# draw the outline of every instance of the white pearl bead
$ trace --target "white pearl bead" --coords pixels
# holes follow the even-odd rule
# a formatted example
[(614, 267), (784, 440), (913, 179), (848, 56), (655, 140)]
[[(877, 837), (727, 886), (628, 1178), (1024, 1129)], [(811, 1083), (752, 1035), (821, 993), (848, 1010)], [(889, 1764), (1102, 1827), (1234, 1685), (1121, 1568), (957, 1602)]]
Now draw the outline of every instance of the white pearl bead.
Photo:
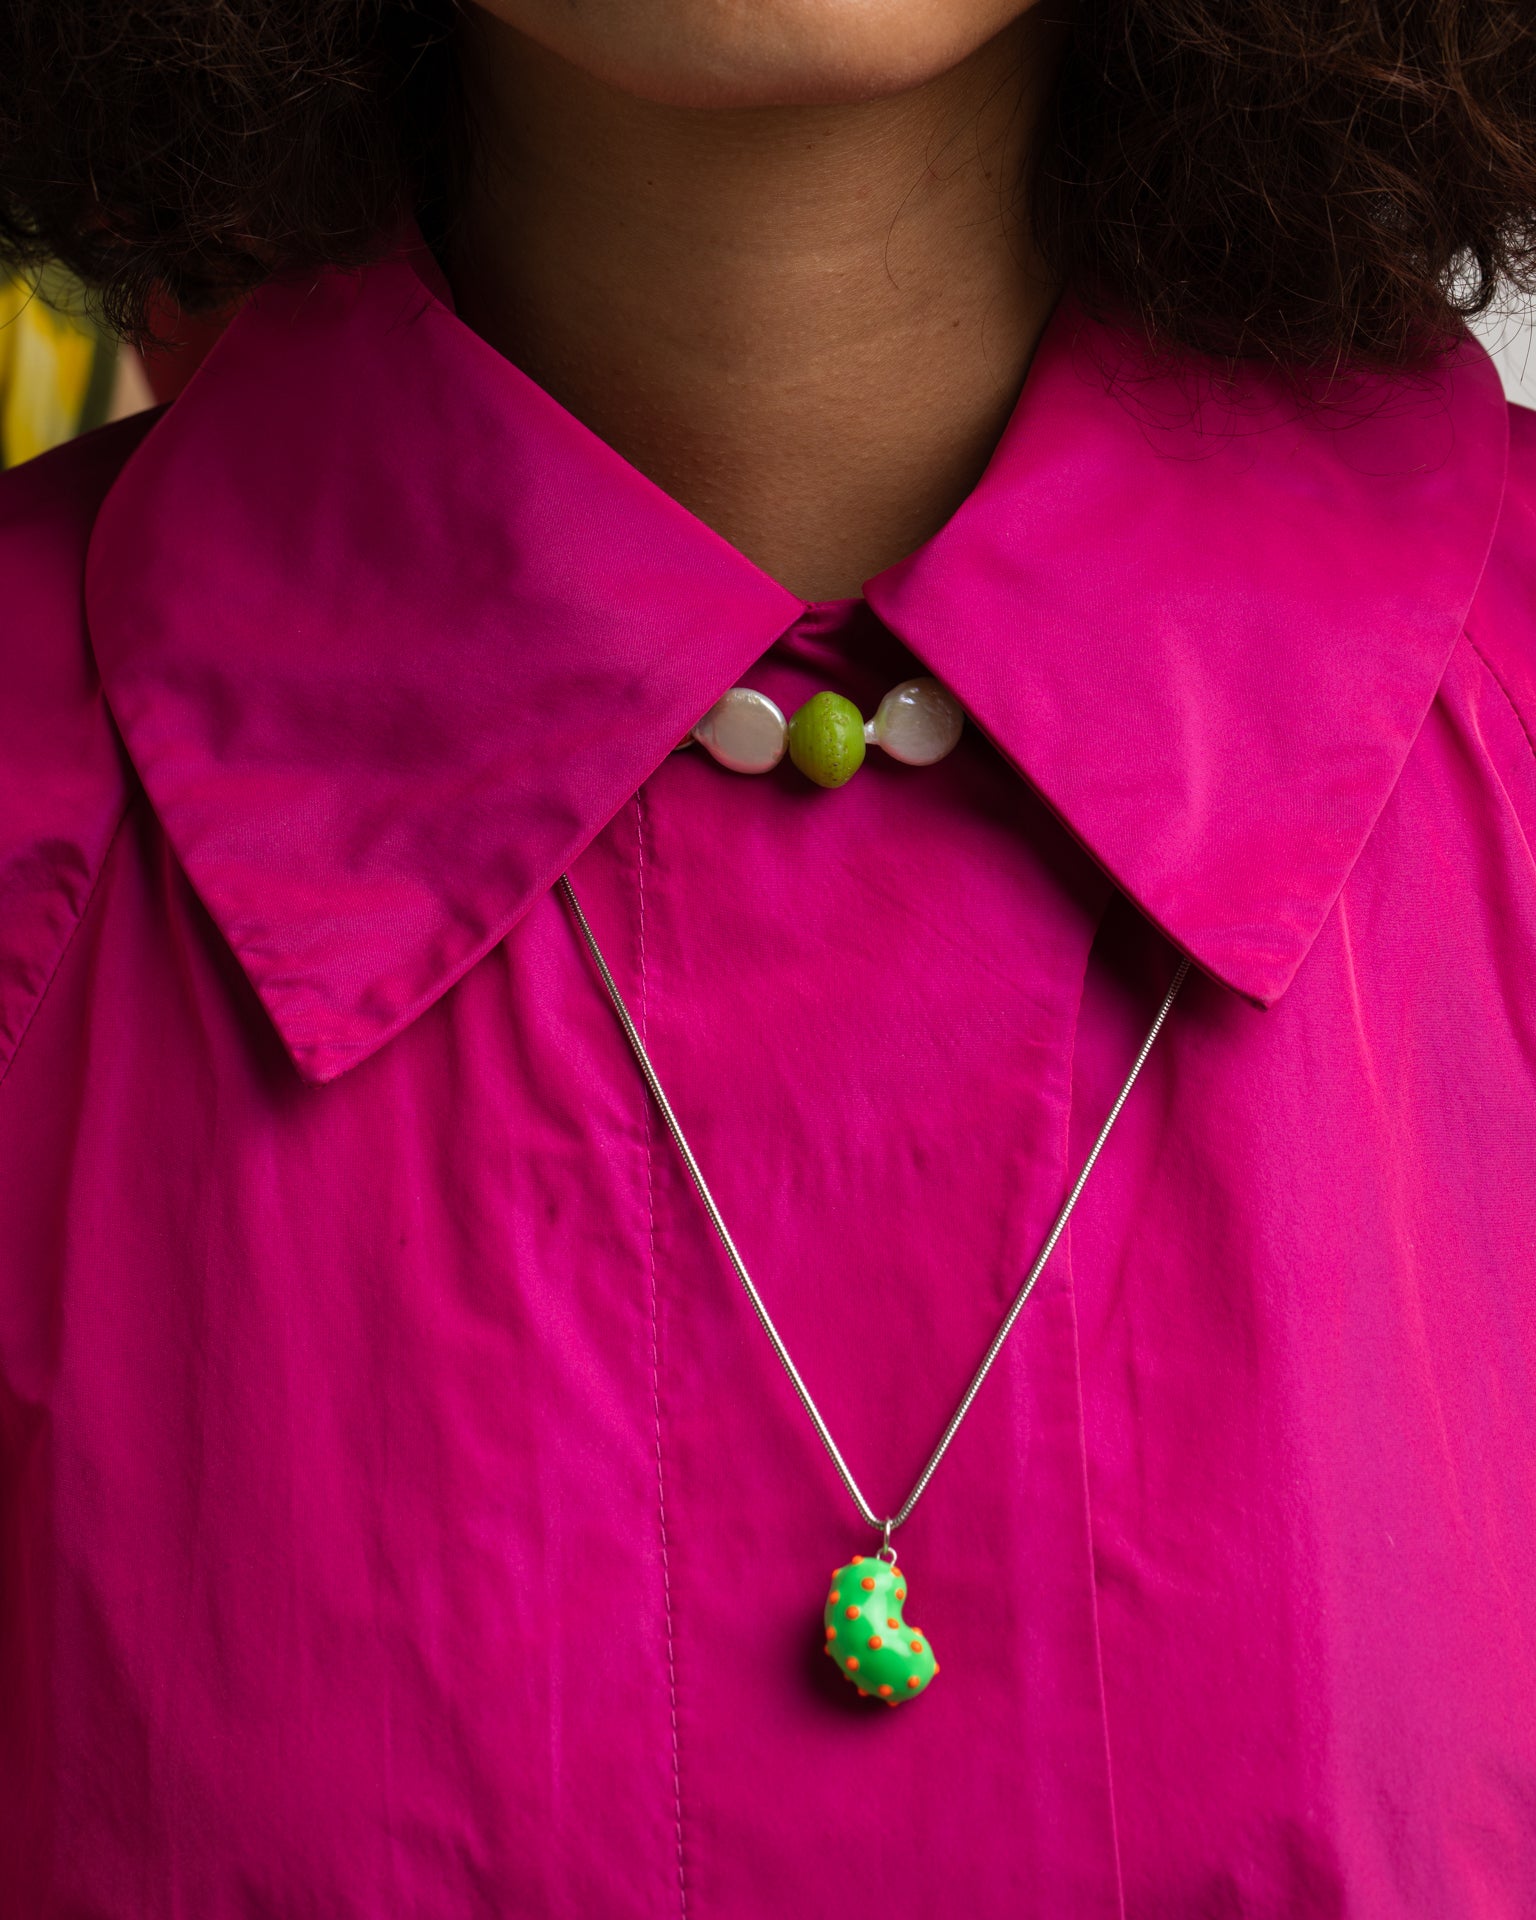
[(885, 695), (866, 734), (887, 753), (905, 764), (921, 766), (935, 763), (948, 755), (959, 741), (964, 721), (963, 709), (953, 695), (936, 680), (924, 676), (903, 682)]
[(788, 742), (787, 723), (781, 710), (769, 697), (744, 686), (730, 689), (701, 719), (692, 735), (720, 764), (736, 772), (755, 774), (772, 770), (783, 756)]

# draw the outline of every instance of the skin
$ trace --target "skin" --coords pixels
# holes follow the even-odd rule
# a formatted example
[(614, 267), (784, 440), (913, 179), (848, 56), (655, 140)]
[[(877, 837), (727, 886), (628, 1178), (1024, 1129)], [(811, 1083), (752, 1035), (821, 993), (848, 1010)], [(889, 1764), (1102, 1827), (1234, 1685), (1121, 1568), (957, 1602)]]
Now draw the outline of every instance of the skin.
[(491, 0), (463, 22), (480, 160), (447, 266), (463, 318), (627, 459), (796, 594), (814, 601), (848, 596), (939, 528), (974, 486), (1006, 422), (1054, 297), (1020, 220), (1018, 185), (1057, 37), (1045, 13), (1013, 0)]

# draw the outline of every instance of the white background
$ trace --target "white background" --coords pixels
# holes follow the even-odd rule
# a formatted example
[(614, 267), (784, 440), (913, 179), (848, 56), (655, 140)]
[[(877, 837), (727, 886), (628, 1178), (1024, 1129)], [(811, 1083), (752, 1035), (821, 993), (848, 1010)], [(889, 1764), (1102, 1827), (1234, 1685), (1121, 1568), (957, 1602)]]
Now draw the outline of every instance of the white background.
[(1489, 317), (1479, 324), (1478, 331), (1497, 359), (1509, 396), (1529, 406), (1536, 407), (1536, 321), (1528, 315), (1513, 317)]

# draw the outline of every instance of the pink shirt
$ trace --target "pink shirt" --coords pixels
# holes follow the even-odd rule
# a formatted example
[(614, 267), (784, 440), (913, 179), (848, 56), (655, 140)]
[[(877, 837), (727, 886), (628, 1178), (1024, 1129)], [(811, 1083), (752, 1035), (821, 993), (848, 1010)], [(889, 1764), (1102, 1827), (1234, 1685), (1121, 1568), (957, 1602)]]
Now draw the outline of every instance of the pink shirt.
[[(9, 1915), (815, 1920), (820, 1916), (1516, 1916), (1536, 1908), (1536, 423), (1507, 411), (1484, 356), (1303, 420), (1255, 373), (1231, 413), (1062, 308), (984, 480), (946, 528), (852, 602), (806, 607), (644, 479), (458, 322), (427, 272), (405, 259), (258, 298), (167, 414), (93, 436), (0, 481), (0, 1910)], [(898, 1548), (942, 1674), (900, 1712), (859, 1700), (821, 1653), (827, 1571), (872, 1548), (689, 1191), (552, 882), (569, 868), (767, 1301), (855, 1471), (882, 1510), (904, 1496), (1029, 1263), (1182, 950), (1194, 973), (1070, 1228)], [(733, 682), (793, 704), (825, 686), (872, 705), (917, 663), (954, 688), (975, 722), (937, 768), (872, 762), (839, 793), (669, 750)]]

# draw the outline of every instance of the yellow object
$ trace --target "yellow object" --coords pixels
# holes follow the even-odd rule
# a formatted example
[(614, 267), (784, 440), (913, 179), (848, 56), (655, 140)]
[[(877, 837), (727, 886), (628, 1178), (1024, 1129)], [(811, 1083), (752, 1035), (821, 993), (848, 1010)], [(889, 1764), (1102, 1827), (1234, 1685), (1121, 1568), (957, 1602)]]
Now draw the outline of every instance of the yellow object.
[(35, 284), (0, 274), (0, 467), (12, 466), (42, 452), (105, 420), (111, 400), (117, 343), (85, 310), (79, 288), (57, 269), (47, 269)]

